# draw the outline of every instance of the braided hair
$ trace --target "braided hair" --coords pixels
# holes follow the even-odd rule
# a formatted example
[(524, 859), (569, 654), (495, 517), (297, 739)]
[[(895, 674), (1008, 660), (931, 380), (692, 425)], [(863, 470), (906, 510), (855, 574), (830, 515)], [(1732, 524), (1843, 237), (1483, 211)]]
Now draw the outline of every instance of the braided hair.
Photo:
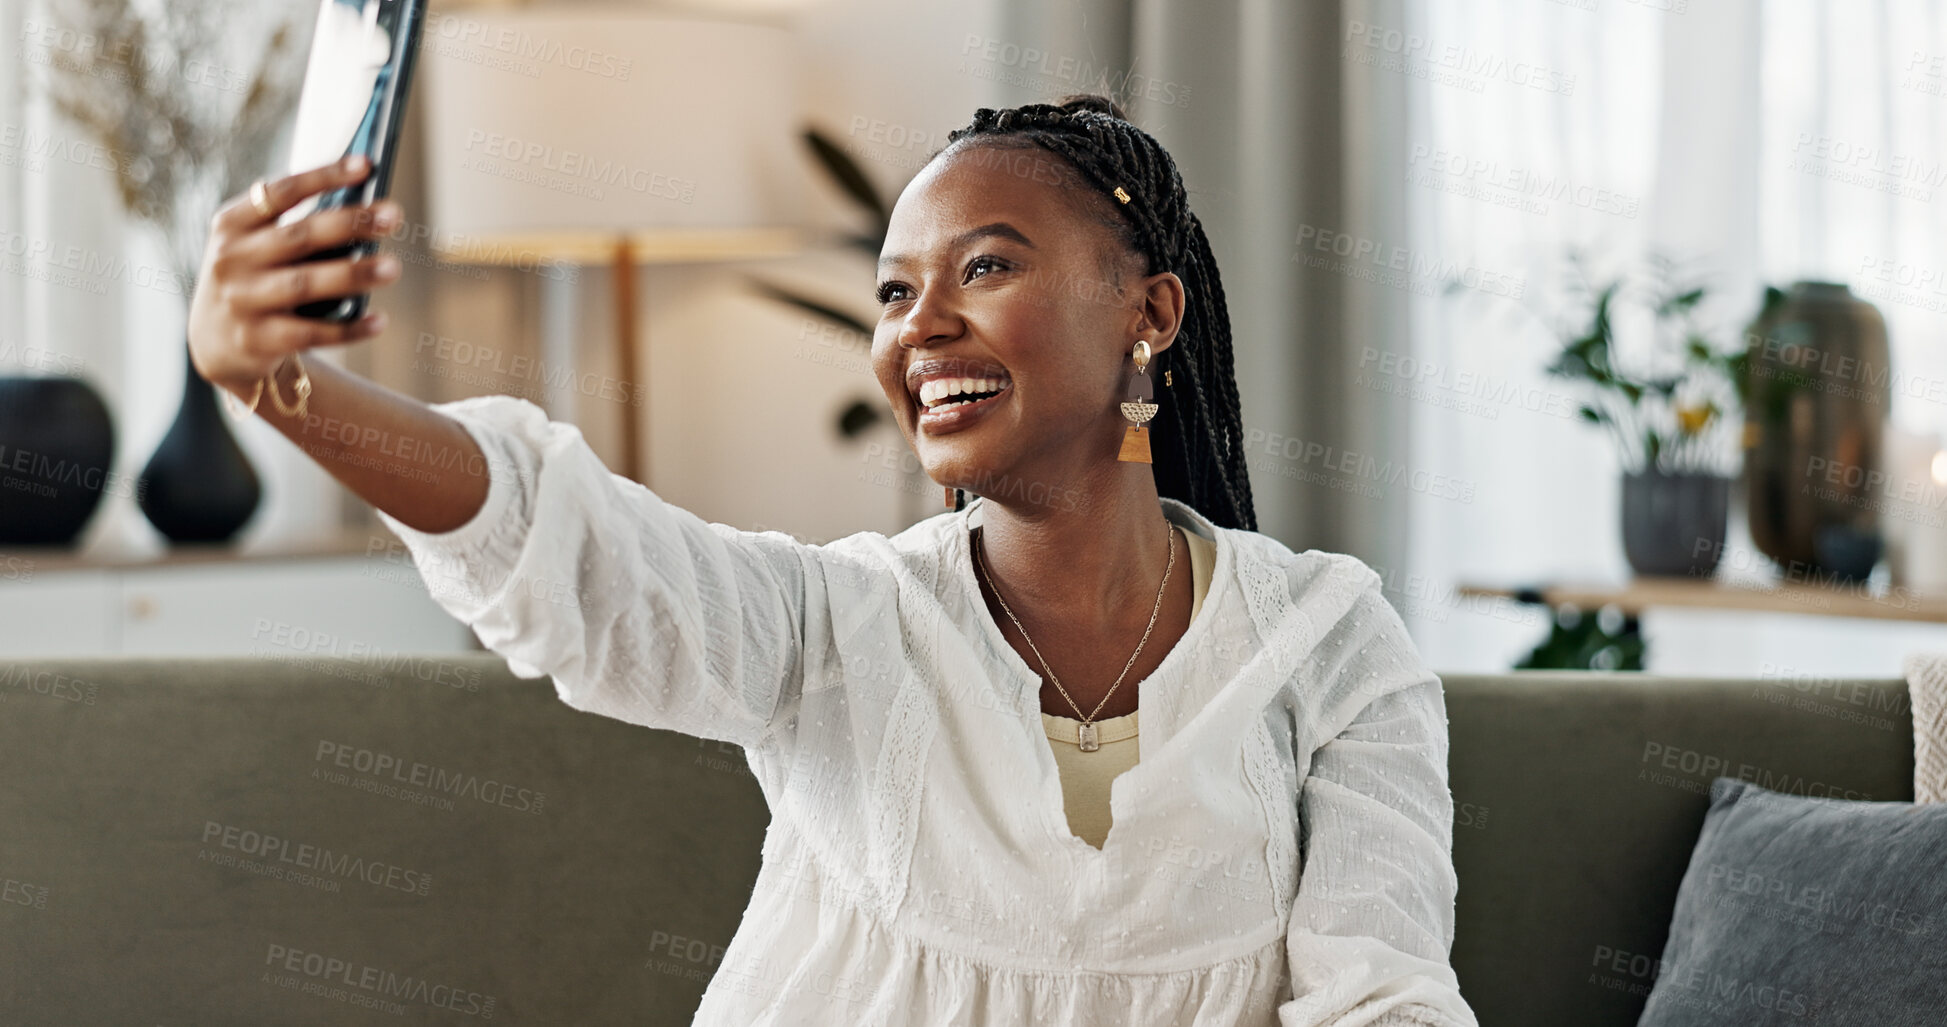
[[(1190, 211), (1183, 182), (1172, 158), (1153, 137), (1127, 120), (1121, 108), (1107, 97), (1077, 93), (1052, 104), (1040, 103), (1005, 109), (979, 108), (970, 126), (949, 132), (947, 145), (928, 158), (928, 163), (951, 151), (975, 147), (1045, 150), (1066, 165), (1065, 184), (1084, 194), (1081, 209), (1109, 229), (1125, 251), (1145, 258), (1147, 276), (1170, 270), (1183, 281), (1188, 306), (1173, 345), (1153, 359), (1148, 372), (1160, 384), (1166, 371), (1174, 369), (1170, 387), (1155, 390), (1160, 410), (1149, 425), (1156, 443), (1153, 467), (1159, 494), (1180, 500), (1223, 527), (1257, 530), (1246, 465), (1229, 321), (1220, 275), (1199, 219)], [(1122, 253), (1104, 256), (1103, 267), (1119, 288)], [(956, 511), (966, 504), (965, 494), (956, 488)], [(1124, 203), (1114, 195), (1118, 187), (1130, 198)]]

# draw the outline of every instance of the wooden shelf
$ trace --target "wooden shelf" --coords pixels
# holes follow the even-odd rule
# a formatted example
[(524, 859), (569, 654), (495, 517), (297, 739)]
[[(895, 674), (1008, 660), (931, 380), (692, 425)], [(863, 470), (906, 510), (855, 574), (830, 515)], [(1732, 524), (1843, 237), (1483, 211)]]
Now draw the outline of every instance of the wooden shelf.
[(1852, 586), (1791, 581), (1734, 581), (1677, 577), (1638, 577), (1619, 585), (1585, 584), (1541, 584), (1530, 586), (1459, 585), (1460, 594), (1545, 603), (1552, 607), (1567, 604), (1591, 610), (1612, 604), (1631, 616), (1653, 607), (1685, 607), (1940, 623), (1947, 623), (1947, 594), (1917, 592), (1901, 587), (1874, 589), (1861, 582)]
[[(477, 636), (433, 599), (418, 574), (398, 551), (368, 555), (364, 539), (339, 538), (304, 548), (203, 546), (148, 560), (104, 560), (15, 549), (0, 555), (0, 652), (19, 657), (138, 655), (159, 657), (220, 655), (380, 658), (385, 654), (477, 651)], [(33, 559), (27, 575), (5, 560)]]
[(70, 571), (172, 568), (205, 564), (230, 564), (274, 560), (334, 558), (368, 553), (376, 542), (390, 543), (396, 537), (381, 524), (375, 523), (367, 530), (348, 530), (340, 534), (299, 543), (245, 544), (232, 543), (175, 545), (148, 551), (117, 551), (100, 545), (86, 551), (64, 546), (24, 546), (0, 547), (0, 568), (27, 566), (36, 574)]

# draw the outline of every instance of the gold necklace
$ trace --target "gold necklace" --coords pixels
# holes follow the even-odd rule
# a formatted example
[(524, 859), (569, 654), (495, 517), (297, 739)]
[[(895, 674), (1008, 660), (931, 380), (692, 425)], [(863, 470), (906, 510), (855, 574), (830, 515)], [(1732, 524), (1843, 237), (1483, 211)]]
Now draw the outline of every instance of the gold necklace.
[[(983, 544), (979, 538), (974, 541), (974, 557), (977, 569), (1003, 609), (1023, 636), (1059, 692), (1081, 718), (1077, 728), (1077, 743), (1082, 751), (1097, 751), (1100, 747), (1093, 717), (1106, 703), (1143, 649), (1156, 621), (1174, 561), (1174, 547), (1175, 526), (1169, 525), (1168, 556), (1165, 573), (1142, 638), (1115, 682), (1090, 714), (1082, 715), (1079, 707), (1065, 690), (1021, 623), (1005, 602), (987, 572), (981, 554)], [(984, 537), (984, 526), (974, 529)]]

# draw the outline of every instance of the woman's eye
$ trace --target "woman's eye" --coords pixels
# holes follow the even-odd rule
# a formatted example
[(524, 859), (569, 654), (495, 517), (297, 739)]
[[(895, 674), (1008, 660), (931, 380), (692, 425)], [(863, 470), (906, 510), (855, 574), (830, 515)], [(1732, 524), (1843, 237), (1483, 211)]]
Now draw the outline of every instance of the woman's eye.
[[(890, 282), (879, 285), (874, 293), (879, 303), (886, 304), (902, 298), (895, 293), (905, 290), (905, 286), (898, 283)], [(968, 263), (969, 279), (980, 276), (971, 273), (977, 268), (986, 267), (993, 269), (1006, 269), (1006, 263), (994, 257), (985, 255), (975, 258)]]
[(970, 262), (968, 269), (970, 272), (975, 268), (985, 265), (997, 269), (1004, 268), (1005, 264), (996, 258), (982, 255)]

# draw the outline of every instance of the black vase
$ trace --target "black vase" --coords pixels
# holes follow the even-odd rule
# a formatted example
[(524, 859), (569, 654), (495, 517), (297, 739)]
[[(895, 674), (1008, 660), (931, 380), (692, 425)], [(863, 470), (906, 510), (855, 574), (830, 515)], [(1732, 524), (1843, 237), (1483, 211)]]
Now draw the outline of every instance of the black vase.
[(1770, 290), (1763, 308), (1747, 330), (1746, 467), (1750, 483), (1748, 516), (1753, 543), (1791, 578), (1809, 575), (1851, 580), (1868, 577), (1882, 549), (1879, 488), (1887, 481), (1883, 464), (1884, 433), (1893, 398), (1888, 333), (1881, 312), (1841, 284), (1801, 280), (1785, 291)]
[(225, 423), (213, 386), (197, 373), (185, 344), (185, 392), (175, 421), (137, 479), (138, 505), (152, 524), (167, 538), (177, 543), (219, 543), (229, 541), (249, 520), (259, 505), (262, 493), (257, 475)]
[(0, 377), (0, 545), (39, 545), (72, 546), (97, 509), (103, 492), (116, 488), (111, 468), (115, 450), (115, 434), (108, 408), (97, 391), (82, 379), (66, 376)]
[(1708, 577), (1714, 573), (1723, 551), (1727, 530), (1731, 478), (1712, 474), (1668, 474), (1652, 470), (1625, 474), (1622, 493), (1622, 522), (1626, 556), (1632, 568), (1641, 575)]

